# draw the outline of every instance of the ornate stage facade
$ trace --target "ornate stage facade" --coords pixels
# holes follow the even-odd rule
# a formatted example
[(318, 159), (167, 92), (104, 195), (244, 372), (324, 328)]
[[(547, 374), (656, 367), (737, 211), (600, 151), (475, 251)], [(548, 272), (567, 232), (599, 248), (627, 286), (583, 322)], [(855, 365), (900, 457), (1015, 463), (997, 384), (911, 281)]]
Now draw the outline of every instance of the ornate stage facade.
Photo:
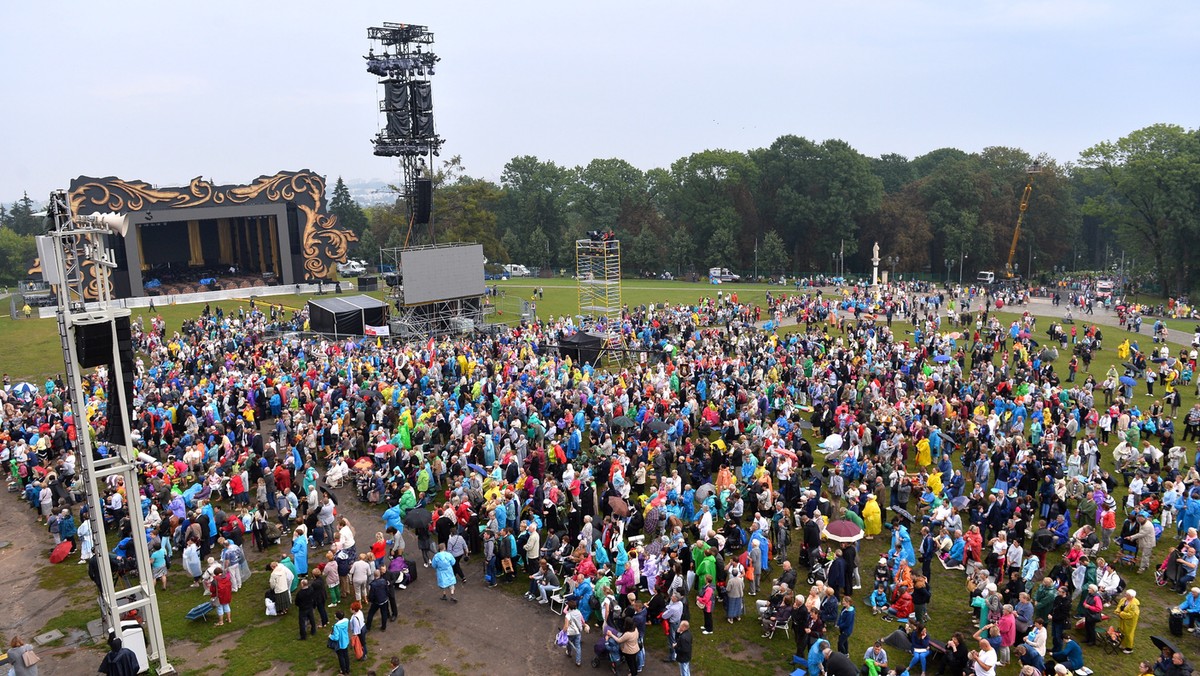
[(69, 193), (71, 209), (77, 217), (114, 211), (128, 216), (129, 225), (125, 235), (107, 234), (107, 246), (115, 251), (118, 268), (110, 276), (114, 298), (193, 294), (226, 290), (284, 286), (336, 279), (336, 264), (345, 261), (349, 245), (357, 239), (353, 233), (339, 227), (335, 216), (326, 212), (325, 179), (307, 170), (264, 175), (245, 185), (217, 185), (198, 177), (182, 187), (154, 187), (146, 182), (81, 176), (71, 182)]

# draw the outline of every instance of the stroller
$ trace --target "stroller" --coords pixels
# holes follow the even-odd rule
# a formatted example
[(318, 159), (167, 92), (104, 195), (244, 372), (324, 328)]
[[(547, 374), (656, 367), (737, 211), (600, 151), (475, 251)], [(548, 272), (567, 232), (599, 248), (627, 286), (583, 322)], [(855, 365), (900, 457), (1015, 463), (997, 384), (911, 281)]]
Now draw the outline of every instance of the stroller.
[(810, 568), (807, 579), (808, 585), (814, 585), (817, 581), (825, 582), (832, 562), (832, 558), (824, 552), (820, 547), (810, 552), (809, 568)]
[[(594, 655), (591, 661), (592, 668), (598, 668), (602, 663), (607, 663), (615, 674), (617, 671), (617, 665), (622, 659), (619, 647), (615, 640), (607, 639), (603, 634), (594, 646)], [(611, 627), (606, 625), (605, 630)], [(616, 627), (612, 629), (616, 632)]]

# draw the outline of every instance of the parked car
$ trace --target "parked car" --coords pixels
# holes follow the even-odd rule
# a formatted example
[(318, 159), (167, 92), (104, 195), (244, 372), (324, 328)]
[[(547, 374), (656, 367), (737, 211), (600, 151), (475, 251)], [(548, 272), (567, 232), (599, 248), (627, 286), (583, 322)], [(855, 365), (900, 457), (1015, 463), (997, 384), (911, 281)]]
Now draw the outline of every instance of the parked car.
[(517, 264), (508, 264), (503, 266), (505, 271), (512, 277), (527, 277), (531, 276), (531, 272), (526, 266)]

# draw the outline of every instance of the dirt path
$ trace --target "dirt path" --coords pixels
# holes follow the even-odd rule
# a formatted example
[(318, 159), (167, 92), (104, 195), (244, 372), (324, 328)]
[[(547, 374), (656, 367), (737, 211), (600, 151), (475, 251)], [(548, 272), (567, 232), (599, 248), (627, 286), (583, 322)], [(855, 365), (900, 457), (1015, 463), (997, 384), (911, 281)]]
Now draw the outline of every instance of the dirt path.
[[(561, 617), (549, 611), (548, 607), (525, 601), (522, 597), (500, 588), (490, 589), (483, 583), (483, 559), (476, 555), (463, 567), (469, 581), (457, 587), (458, 604), (442, 602), (432, 569), (421, 568), (417, 583), (398, 593), (400, 631), (372, 632), (375, 647), (385, 655), (405, 655), (405, 645), (419, 645), (423, 649), (414, 656), (401, 658), (408, 674), (442, 673), (553, 674), (578, 672), (564, 654), (552, 644), (554, 636), (561, 627)], [(375, 532), (382, 529), (382, 509), (359, 502), (348, 489), (337, 490), (340, 512), (350, 518), (361, 540), (372, 540)], [(677, 674), (678, 667), (661, 663), (663, 655), (648, 654), (644, 675)], [(594, 630), (584, 640), (584, 669), (590, 671), (591, 646), (597, 638)], [(406, 532), (406, 552), (420, 560), (415, 537)]]
[[(46, 529), (35, 521), (36, 513), (14, 494), (5, 494), (0, 502), (0, 540), (10, 543), (0, 549), (0, 588), (0, 635), (7, 645), (13, 634), (19, 634), (30, 643), (46, 623), (73, 605), (67, 589), (44, 589), (39, 586), (38, 571), (48, 563), (52, 542)], [(103, 655), (94, 649), (81, 649), (76, 646), (83, 636), (68, 636), (64, 646), (36, 649), (43, 658), (39, 674), (72, 676), (94, 672)], [(71, 561), (60, 565), (79, 565)]]

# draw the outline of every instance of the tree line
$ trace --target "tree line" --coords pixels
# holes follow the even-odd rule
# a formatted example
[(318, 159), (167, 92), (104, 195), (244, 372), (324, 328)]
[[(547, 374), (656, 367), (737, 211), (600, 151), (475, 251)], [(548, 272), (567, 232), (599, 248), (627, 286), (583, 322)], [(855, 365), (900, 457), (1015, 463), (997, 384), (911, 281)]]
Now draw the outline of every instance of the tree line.
[[(1014, 260), (1015, 272), (1025, 276), (1061, 271), (1110, 270), (1123, 259), (1126, 273), (1139, 276), (1167, 295), (1185, 294), (1200, 282), (1194, 261), (1200, 233), (1200, 131), (1159, 123), (1089, 148), (1071, 163), (1009, 147), (990, 147), (973, 154), (945, 147), (911, 159), (894, 153), (869, 158), (842, 140), (815, 141), (793, 135), (781, 136), (768, 147), (748, 151), (704, 150), (675, 161), (668, 167), (643, 171), (620, 159), (594, 159), (585, 166), (568, 167), (532, 156), (517, 156), (506, 164), (499, 183), (468, 175), (459, 156), (449, 158), (435, 172), (434, 219), (438, 241), (472, 241), (482, 244), (489, 261), (570, 270), (574, 267), (574, 242), (593, 230), (613, 229), (622, 242), (623, 264), (627, 272), (686, 272), (716, 266), (768, 274), (807, 275), (838, 270), (869, 273), (872, 243), (879, 242), (883, 269), (956, 278), (961, 271), (1002, 270), (1006, 264), (1029, 166), (1039, 165)], [(381, 246), (404, 246), (409, 226), (404, 202), (360, 208), (339, 177), (330, 200), (330, 210), (360, 238), (353, 255), (375, 261)], [(7, 207), (0, 205), (0, 283), (19, 280), (35, 254), (31, 235), (43, 227), (28, 196)], [(420, 227), (408, 243), (422, 243)]]
[[(869, 273), (872, 243), (879, 242), (883, 269), (957, 278), (961, 266), (972, 279), (976, 270), (1004, 270), (1030, 166), (1039, 166), (1013, 262), (1017, 274), (1111, 270), (1123, 260), (1126, 274), (1140, 274), (1166, 294), (1186, 293), (1199, 282), (1192, 260), (1200, 206), (1200, 132), (1160, 123), (1091, 147), (1072, 163), (1010, 147), (989, 147), (975, 154), (945, 147), (911, 159), (894, 153), (869, 158), (842, 140), (815, 141), (788, 134), (767, 147), (747, 151), (705, 150), (677, 160), (668, 167), (643, 171), (620, 159), (595, 159), (585, 166), (569, 167), (532, 156), (515, 157), (505, 166), (499, 184), (467, 175), (458, 156), (447, 161), (436, 174), (435, 221), (440, 241), (467, 240), (482, 243), (489, 260), (568, 270), (574, 268), (574, 241), (592, 230), (612, 228), (622, 241), (623, 264), (628, 272), (701, 270), (720, 265), (747, 272), (805, 275), (839, 269)], [(348, 219), (361, 225), (360, 251), (402, 244), (407, 225), (403, 204), (371, 207)]]

